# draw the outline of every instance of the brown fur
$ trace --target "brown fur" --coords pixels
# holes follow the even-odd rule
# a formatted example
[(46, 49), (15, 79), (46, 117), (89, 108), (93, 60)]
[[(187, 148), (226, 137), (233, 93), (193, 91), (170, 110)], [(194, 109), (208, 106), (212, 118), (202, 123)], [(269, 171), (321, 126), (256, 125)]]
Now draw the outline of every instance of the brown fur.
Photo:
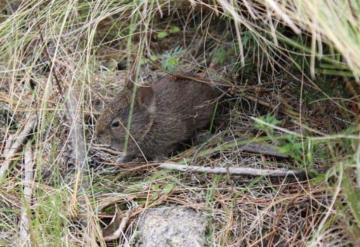
[[(162, 79), (153, 83), (148, 87), (139, 87), (136, 94), (134, 104), (127, 150), (124, 157), (125, 161), (129, 160), (134, 157), (144, 156), (148, 159), (153, 159), (165, 156), (172, 152), (176, 144), (190, 138), (196, 130), (206, 127), (210, 122), (214, 109), (216, 97), (218, 96), (217, 90), (203, 83), (187, 80), (175, 79), (169, 76), (167, 76)], [(102, 143), (111, 145), (112, 148), (123, 151), (131, 103), (132, 87), (125, 88), (104, 110), (97, 122), (96, 129), (96, 134)]]

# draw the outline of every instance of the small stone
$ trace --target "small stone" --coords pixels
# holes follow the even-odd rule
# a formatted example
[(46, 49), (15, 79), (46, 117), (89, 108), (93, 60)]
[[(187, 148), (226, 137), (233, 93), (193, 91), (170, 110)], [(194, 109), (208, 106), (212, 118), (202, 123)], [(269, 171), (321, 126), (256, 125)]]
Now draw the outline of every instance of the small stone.
[(206, 219), (204, 215), (191, 209), (182, 207), (164, 207), (158, 208), (148, 209), (141, 217), (138, 224), (140, 235), (140, 243), (136, 246), (147, 247), (198, 247), (205, 246)]

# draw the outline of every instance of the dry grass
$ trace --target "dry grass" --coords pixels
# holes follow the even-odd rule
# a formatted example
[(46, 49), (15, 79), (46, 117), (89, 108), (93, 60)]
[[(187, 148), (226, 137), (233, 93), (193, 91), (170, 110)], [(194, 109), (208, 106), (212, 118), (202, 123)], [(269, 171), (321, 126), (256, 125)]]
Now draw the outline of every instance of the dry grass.
[[(136, 224), (138, 216), (147, 208), (170, 204), (184, 205), (207, 213), (209, 225), (207, 235), (208, 246), (351, 246), (360, 243), (359, 191), (355, 184), (360, 184), (359, 107), (360, 45), (360, 7), (357, 1), (277, 1), (273, 0), (213, 1), (67, 1), (51, 1), (0, 2), (2, 13), (0, 17), (0, 110), (1, 164), (11, 161), (0, 184), (0, 246), (9, 246), (14, 243), (38, 246), (117, 246), (119, 241), (105, 242), (102, 231), (116, 213), (128, 217), (125, 233), (119, 243), (136, 243)], [(242, 166), (267, 169), (277, 168), (302, 169), (309, 174), (303, 178), (238, 176), (169, 171), (137, 161), (132, 164), (117, 164), (115, 153), (94, 144), (93, 128), (102, 103), (108, 101), (120, 88), (130, 69), (139, 80), (155, 74), (154, 69), (176, 73), (205, 70), (209, 78), (221, 82), (226, 93), (213, 122), (211, 137), (196, 141), (171, 158), (174, 162), (213, 167)], [(242, 144), (266, 142), (288, 158), (239, 151)], [(6, 155), (20, 133), (29, 126), (28, 115), (37, 115), (37, 124), (33, 132), (11, 157)], [(33, 175), (25, 165), (29, 149), (33, 156)], [(26, 227), (20, 226), (26, 216)], [(19, 243), (20, 235), (25, 241)]]

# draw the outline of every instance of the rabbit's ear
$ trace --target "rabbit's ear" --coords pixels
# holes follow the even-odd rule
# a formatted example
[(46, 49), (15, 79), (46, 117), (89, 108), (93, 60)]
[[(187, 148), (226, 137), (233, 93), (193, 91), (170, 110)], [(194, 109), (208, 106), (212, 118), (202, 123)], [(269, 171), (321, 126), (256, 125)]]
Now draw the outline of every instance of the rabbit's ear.
[(146, 108), (150, 111), (153, 111), (155, 101), (154, 98), (154, 92), (151, 86), (142, 87), (144, 86), (137, 88), (138, 92), (137, 93), (137, 103), (142, 106)]

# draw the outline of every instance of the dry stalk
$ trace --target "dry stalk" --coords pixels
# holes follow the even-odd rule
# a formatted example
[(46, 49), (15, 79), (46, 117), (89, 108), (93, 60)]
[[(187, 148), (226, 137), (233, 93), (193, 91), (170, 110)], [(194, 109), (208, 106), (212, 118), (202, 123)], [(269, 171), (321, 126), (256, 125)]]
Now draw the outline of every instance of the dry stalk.
[[(3, 153), (4, 160), (0, 165), (0, 181), (3, 179), (7, 171), (14, 156), (26, 140), (30, 133), (35, 127), (37, 122), (37, 118), (36, 114), (32, 114), (28, 119), (22, 131), (15, 137), (13, 136), (9, 137), (7, 142), (5, 146), (4, 155)], [(10, 143), (13, 142), (12, 144)]]
[[(77, 213), (76, 207), (77, 203), (77, 198), (79, 187), (81, 188), (86, 187), (87, 181), (83, 181), (83, 173), (84, 167), (86, 163), (86, 147), (84, 139), (85, 139), (82, 126), (81, 115), (81, 106), (78, 95), (75, 94), (75, 89), (69, 85), (68, 92), (68, 97), (64, 97), (64, 92), (62, 79), (60, 75), (56, 69), (56, 53), (51, 59), (47, 46), (46, 46), (45, 50), (45, 55), (48, 60), (51, 67), (51, 71), (56, 83), (56, 85), (60, 94), (64, 98), (65, 104), (65, 117), (69, 125), (69, 135), (71, 146), (71, 156), (74, 162), (76, 168), (76, 172), (74, 189), (74, 193), (71, 198), (70, 211), (74, 217)], [(47, 44), (46, 43), (41, 31), (39, 31), (40, 37), (42, 43)], [(60, 45), (57, 43), (56, 48)]]
[(83, 246), (99, 246), (104, 247), (106, 246), (105, 242), (102, 237), (102, 231), (98, 222), (98, 218), (94, 211), (93, 212), (92, 204), (86, 194), (84, 194), (83, 199), (83, 208), (84, 208), (83, 212), (85, 213), (84, 218), (82, 223), (83, 241), (84, 241)]
[(242, 152), (242, 151), (260, 154), (273, 156), (283, 158), (288, 158), (289, 156), (281, 153), (276, 150), (276, 147), (269, 145), (265, 144), (249, 143), (250, 144), (246, 144), (239, 147), (238, 152)]
[[(71, 147), (72, 153), (72, 157), (74, 160), (75, 166), (77, 171), (74, 192), (71, 202), (71, 208), (74, 209), (76, 208), (77, 201), (77, 197), (79, 186), (83, 187), (85, 183), (84, 183), (82, 174), (86, 163), (86, 148), (85, 144), (83, 131), (80, 111), (80, 107), (79, 101), (77, 101), (73, 91), (69, 88), (68, 98), (65, 103), (66, 105), (66, 114), (70, 125), (70, 129), (69, 134), (71, 142), (72, 148)], [(77, 214), (75, 210), (71, 210), (73, 214)]]
[(82, 168), (85, 162), (86, 156), (86, 152), (83, 132), (80, 109), (81, 107), (79, 102), (76, 98), (74, 93), (70, 88), (68, 98), (66, 102), (67, 117), (70, 124), (70, 131), (69, 135), (71, 139), (71, 142), (73, 150), (73, 157), (75, 160), (78, 168)]
[(183, 165), (175, 163), (160, 163), (159, 166), (160, 168), (180, 171), (185, 172), (196, 172), (205, 173), (220, 174), (241, 175), (264, 176), (295, 176), (303, 174), (305, 172), (298, 170), (272, 169), (260, 169), (245, 167), (205, 167), (201, 166)]
[[(132, 211), (131, 207), (126, 213), (124, 217), (122, 219), (119, 225), (119, 226), (116, 231), (114, 231), (111, 235), (105, 236), (104, 235), (104, 240), (106, 241), (110, 241), (118, 239), (122, 236), (124, 236), (124, 232), (127, 224), (130, 218)], [(113, 218), (116, 219), (116, 218), (117, 217)]]
[(29, 230), (30, 216), (28, 211), (31, 205), (32, 192), (33, 182), (33, 170), (34, 164), (33, 155), (31, 147), (31, 143), (28, 143), (25, 148), (24, 159), (24, 176), (23, 180), (24, 190), (24, 202), (21, 208), (20, 225), (20, 242), (22, 246), (31, 246), (31, 240)]
[[(357, 187), (360, 188), (360, 144), (359, 142), (357, 149), (357, 150), (355, 154), (356, 169), (357, 171)], [(360, 134), (359, 132), (359, 136), (360, 138)]]

